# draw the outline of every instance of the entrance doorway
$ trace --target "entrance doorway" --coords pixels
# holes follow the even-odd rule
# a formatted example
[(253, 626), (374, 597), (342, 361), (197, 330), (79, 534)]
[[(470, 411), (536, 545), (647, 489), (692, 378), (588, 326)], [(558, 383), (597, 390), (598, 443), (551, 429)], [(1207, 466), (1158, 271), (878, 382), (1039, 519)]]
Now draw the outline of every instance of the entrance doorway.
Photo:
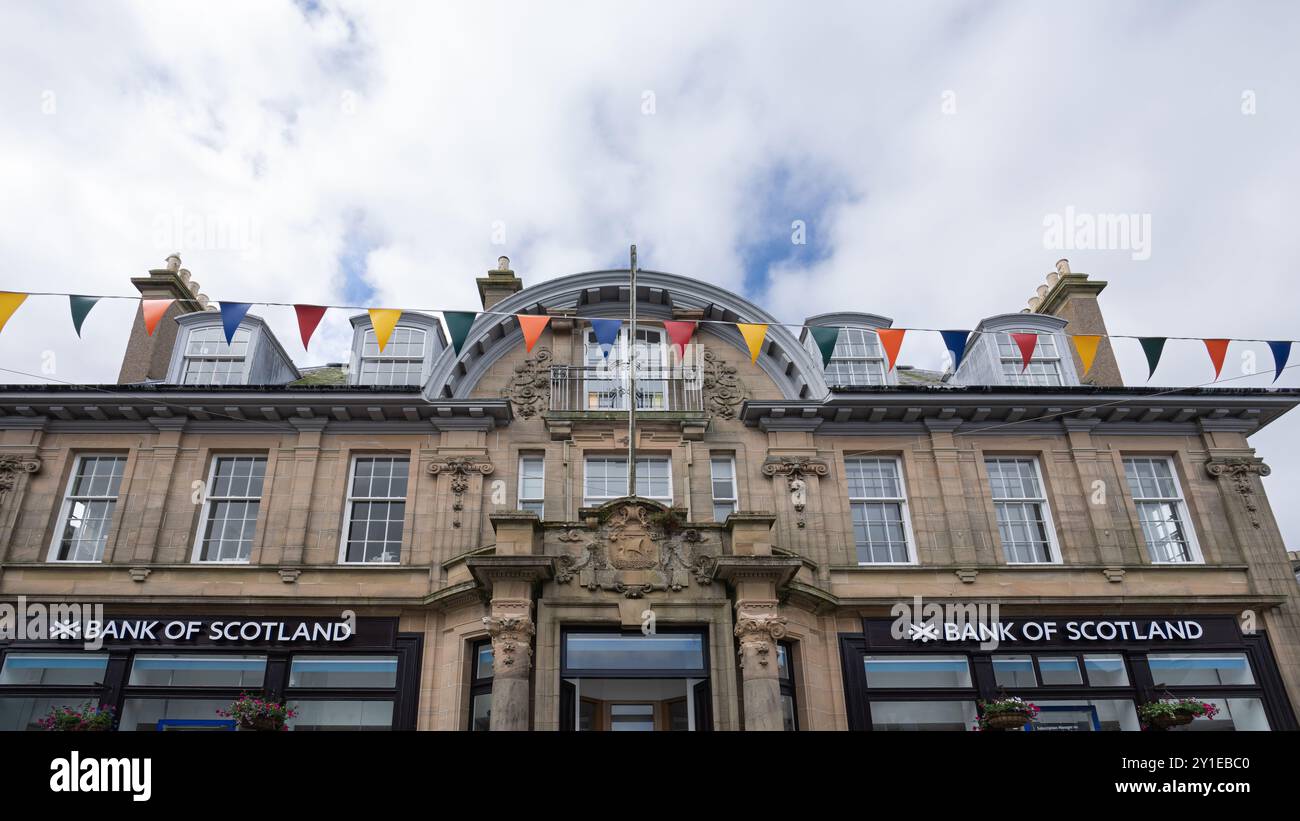
[(713, 722), (705, 634), (698, 630), (663, 632), (650, 635), (575, 628), (562, 631), (560, 725), (562, 730), (632, 732), (711, 730)]

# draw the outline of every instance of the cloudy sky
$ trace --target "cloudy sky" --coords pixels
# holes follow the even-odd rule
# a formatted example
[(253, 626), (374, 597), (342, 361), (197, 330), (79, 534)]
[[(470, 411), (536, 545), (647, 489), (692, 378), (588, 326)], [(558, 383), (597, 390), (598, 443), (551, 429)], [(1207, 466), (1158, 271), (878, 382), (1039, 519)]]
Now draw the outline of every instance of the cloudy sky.
[[(1300, 10), (1285, 3), (777, 3), (374, 3), (261, 1), (212, 3), (6, 2), (0, 8), (0, 290), (133, 294), (129, 281), (177, 250), (212, 299), (477, 308), (474, 279), (505, 253), (528, 284), (571, 272), (625, 265), (628, 243), (638, 243), (643, 267), (682, 273), (741, 291), (789, 322), (826, 310), (852, 308), (893, 316), (897, 327), (972, 327), (982, 316), (1019, 310), (1059, 257), (1110, 284), (1102, 301), (1113, 334), (1300, 338), (1295, 317), (1300, 184)], [(64, 299), (32, 297), (0, 338), (1, 381), (111, 382), (116, 376), (135, 304), (102, 302), (76, 340)], [(1300, 506), (1287, 504), (1300, 470), (1300, 412), (1252, 440), (1275, 469), (1267, 484), (1293, 548), (1300, 548)], [(1046, 234), (1045, 223), (1068, 215), (1133, 215), (1134, 234), (1114, 248), (1064, 250)], [(287, 307), (259, 309), (301, 365), (345, 359), (349, 332), (344, 312), (332, 313), (304, 353)], [(1172, 341), (1152, 385), (1200, 385), (1213, 376), (1200, 343)], [(1269, 385), (1272, 363), (1264, 346), (1234, 345), (1223, 373), (1231, 385)], [(902, 359), (938, 368), (944, 355), (937, 339), (909, 336)], [(1119, 340), (1117, 350), (1128, 382), (1144, 385), (1147, 371), (1136, 341)], [(1300, 367), (1277, 383), (1300, 387)]]

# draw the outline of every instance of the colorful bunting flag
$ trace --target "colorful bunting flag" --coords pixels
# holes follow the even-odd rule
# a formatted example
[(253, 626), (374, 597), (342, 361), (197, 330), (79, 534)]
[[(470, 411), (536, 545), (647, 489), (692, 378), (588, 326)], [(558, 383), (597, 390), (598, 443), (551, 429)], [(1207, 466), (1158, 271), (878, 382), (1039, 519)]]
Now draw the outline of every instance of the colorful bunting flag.
[(888, 370), (893, 371), (906, 330), (900, 329), (877, 328), (876, 332), (889, 364)]
[(228, 345), (232, 343), (234, 334), (251, 307), (251, 303), (228, 302), (222, 301), (220, 305), (223, 327)]
[(519, 314), (517, 318), (524, 336), (527, 353), (531, 351), (550, 321), (550, 317), (546, 315), (535, 315)]
[(472, 311), (444, 311), (443, 316), (448, 328), (454, 352), (458, 356), (473, 324), (478, 314)]
[(1037, 333), (1011, 333), (1010, 335), (1020, 350), (1022, 357), (1022, 372), (1027, 369), (1037, 345), (1038, 337)]
[(1086, 376), (1090, 370), (1094, 362), (1101, 338), (1101, 335), (1075, 335), (1071, 337), (1083, 368), (1083, 375)]
[(81, 331), (82, 325), (86, 317), (92, 308), (96, 305), (100, 298), (86, 296), (70, 295), (69, 298), (71, 314), (75, 330), (79, 338), (81, 337)]
[(27, 293), (4, 292), (0, 292), (0, 332), (2, 330), (18, 307), (24, 302), (27, 297)]
[(300, 331), (300, 336), (305, 351), (308, 347), (309, 341), (328, 308), (322, 306), (299, 304), (294, 304), (294, 308)]
[(1292, 342), (1288, 341), (1271, 341), (1267, 343), (1272, 352), (1275, 363), (1275, 376), (1274, 383), (1279, 378), (1288, 361), (1292, 346)]
[(1223, 366), (1230, 340), (1226, 339), (1203, 339), (1204, 343), (1215, 369), (1215, 380), (1218, 380)]
[(946, 348), (950, 352), (953, 362), (952, 366), (954, 371), (959, 367), (964, 355), (970, 334), (970, 330), (945, 330), (940, 332)]
[(145, 328), (148, 336), (152, 336), (157, 326), (170, 306), (174, 303), (175, 299), (143, 299), (141, 305)]
[(1161, 337), (1138, 338), (1139, 339), (1149, 366), (1149, 372), (1148, 381), (1152, 378), (1157, 367), (1163, 351), (1167, 338)]
[(678, 348), (679, 359), (684, 359), (685, 353), (685, 346), (690, 342), (697, 327), (697, 323), (693, 321), (663, 321), (664, 325), (671, 344)]
[(745, 323), (737, 323), (737, 327), (744, 338), (751, 355), (751, 362), (755, 362), (760, 354), (767, 330), (767, 324)]
[(831, 361), (841, 328), (833, 326), (811, 326), (809, 330), (818, 347), (823, 364), (824, 369)]
[(620, 332), (622, 321), (615, 319), (589, 319), (597, 342), (605, 358), (607, 361), (611, 350), (617, 340)]
[(401, 309), (395, 309), (369, 308), (368, 313), (375, 333), (379, 351), (382, 353), (401, 315)]

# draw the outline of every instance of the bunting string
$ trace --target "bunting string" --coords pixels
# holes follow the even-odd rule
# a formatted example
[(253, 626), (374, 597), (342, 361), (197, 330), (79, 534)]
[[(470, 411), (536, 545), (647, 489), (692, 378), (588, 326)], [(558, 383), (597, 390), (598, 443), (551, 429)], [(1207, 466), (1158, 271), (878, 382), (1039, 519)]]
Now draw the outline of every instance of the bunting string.
[[(515, 317), (524, 333), (526, 349), (530, 352), (551, 320), (549, 315), (488, 310), (462, 311), (433, 308), (380, 308), (372, 306), (307, 304), (272, 301), (238, 302), (221, 300), (218, 304), (228, 344), (252, 306), (291, 307), (295, 312), (305, 350), (328, 309), (368, 312), (381, 353), (404, 312), (442, 315), (454, 350), (458, 356), (479, 316)], [(1219, 381), (1231, 342), (1267, 344), (1274, 359), (1275, 382), (1280, 378), (1296, 340), (1233, 337), (1145, 336), (1125, 334), (1069, 334), (1085, 376), (1093, 368), (1102, 339), (1137, 339), (1148, 364), (1148, 382), (1155, 374), (1169, 340), (1202, 342)], [(729, 326), (738, 330), (754, 363), (765, 349), (769, 327), (808, 331), (825, 368), (833, 355), (842, 326), (810, 326), (799, 323), (748, 323), (709, 319), (689, 320), (652, 320), (664, 324), (670, 343), (683, 356), (699, 325)], [(36, 291), (28, 292), (0, 291), (0, 332), (29, 297), (67, 297), (76, 336), (81, 337), (84, 323), (93, 308), (102, 300), (133, 300), (139, 302), (145, 331), (151, 337), (169, 309), (177, 302), (192, 304), (192, 300), (160, 299), (108, 294), (94, 295)], [(894, 370), (907, 332), (939, 333), (956, 369), (961, 364), (972, 340), (982, 334), (1007, 332), (912, 327), (874, 329), (890, 371)], [(616, 343), (626, 318), (585, 316), (606, 359)], [(1008, 334), (1021, 353), (1022, 371), (1032, 362), (1041, 335), (1033, 332), (1012, 332)]]

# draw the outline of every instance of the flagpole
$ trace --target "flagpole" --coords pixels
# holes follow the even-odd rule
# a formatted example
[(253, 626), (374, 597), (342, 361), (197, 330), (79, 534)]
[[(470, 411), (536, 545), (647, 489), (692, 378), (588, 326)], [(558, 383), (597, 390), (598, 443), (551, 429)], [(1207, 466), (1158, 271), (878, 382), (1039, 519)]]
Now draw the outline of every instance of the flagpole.
[(628, 464), (628, 496), (636, 496), (636, 445), (635, 441), (636, 407), (637, 400), (636, 389), (635, 350), (637, 314), (637, 292), (636, 288), (637, 260), (636, 245), (632, 244), (630, 251), (630, 288), (629, 292), (630, 312), (629, 339), (629, 357), (628, 361), (629, 375)]

